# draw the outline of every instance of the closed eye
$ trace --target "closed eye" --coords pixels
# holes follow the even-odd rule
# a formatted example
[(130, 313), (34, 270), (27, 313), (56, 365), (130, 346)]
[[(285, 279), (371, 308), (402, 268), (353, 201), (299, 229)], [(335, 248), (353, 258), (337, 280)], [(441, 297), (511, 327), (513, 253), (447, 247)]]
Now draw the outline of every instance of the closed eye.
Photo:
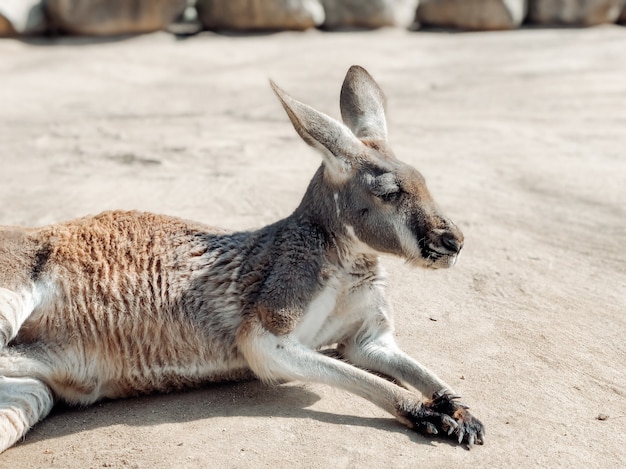
[(378, 198), (379, 198), (385, 202), (390, 203), (397, 201), (400, 197), (401, 193), (400, 189), (396, 191), (394, 191), (382, 194), (376, 194)]
[(402, 190), (394, 174), (388, 172), (376, 177), (368, 176), (370, 177), (365, 179), (369, 182), (371, 193), (386, 203), (391, 203), (397, 201), (402, 193)]

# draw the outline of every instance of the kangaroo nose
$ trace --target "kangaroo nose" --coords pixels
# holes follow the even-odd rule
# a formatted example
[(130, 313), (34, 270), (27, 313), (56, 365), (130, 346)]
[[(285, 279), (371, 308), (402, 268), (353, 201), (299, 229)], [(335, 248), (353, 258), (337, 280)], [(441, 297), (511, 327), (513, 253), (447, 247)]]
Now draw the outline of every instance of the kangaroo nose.
[(440, 242), (443, 247), (447, 250), (454, 253), (458, 253), (462, 248), (463, 244), (462, 240), (459, 240), (455, 234), (449, 231), (445, 231), (447, 232), (442, 233), (440, 238)]

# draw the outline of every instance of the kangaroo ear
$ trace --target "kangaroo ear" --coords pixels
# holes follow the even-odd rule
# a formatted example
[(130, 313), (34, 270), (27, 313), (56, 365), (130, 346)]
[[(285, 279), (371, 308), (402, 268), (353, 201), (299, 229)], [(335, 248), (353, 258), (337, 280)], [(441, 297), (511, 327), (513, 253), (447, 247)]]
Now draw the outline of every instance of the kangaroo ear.
[(271, 86), (287, 113), (296, 131), (305, 142), (320, 151), (328, 168), (335, 174), (347, 174), (351, 167), (351, 160), (357, 155), (363, 146), (362, 142), (343, 124), (328, 116), (294, 99), (270, 80)]
[(387, 141), (387, 126), (385, 114), (385, 107), (386, 99), (382, 90), (367, 71), (362, 67), (354, 65), (348, 70), (341, 89), (340, 102), (341, 114), (344, 122), (358, 138), (382, 141)]

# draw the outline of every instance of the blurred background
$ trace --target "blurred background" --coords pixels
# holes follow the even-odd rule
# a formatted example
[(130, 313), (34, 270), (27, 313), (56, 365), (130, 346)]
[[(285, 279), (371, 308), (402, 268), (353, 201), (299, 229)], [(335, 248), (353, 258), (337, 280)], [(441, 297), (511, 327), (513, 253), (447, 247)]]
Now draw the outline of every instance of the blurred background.
[(426, 26), (452, 28), (463, 30), (503, 30), (517, 28), (523, 24), (538, 25), (586, 26), (605, 23), (626, 22), (625, 0), (293, 0), (0, 0), (0, 36), (75, 34), (80, 35), (113, 35), (142, 33), (166, 29), (177, 34), (192, 34), (202, 30), (258, 31), (269, 30), (305, 30), (311, 28), (338, 30), (392, 26), (417, 28)]

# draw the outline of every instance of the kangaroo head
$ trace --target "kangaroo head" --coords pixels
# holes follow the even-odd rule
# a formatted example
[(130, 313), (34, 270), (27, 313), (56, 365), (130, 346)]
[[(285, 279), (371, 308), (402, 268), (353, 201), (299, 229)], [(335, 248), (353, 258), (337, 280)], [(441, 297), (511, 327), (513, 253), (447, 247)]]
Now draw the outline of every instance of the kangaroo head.
[(321, 152), (324, 162), (309, 190), (315, 204), (315, 198), (333, 199), (326, 206), (326, 224), (343, 237), (354, 238), (376, 251), (400, 256), (417, 265), (430, 268), (450, 267), (454, 264), (463, 245), (463, 234), (440, 210), (434, 201), (421, 174), (415, 169), (397, 159), (387, 144), (387, 127), (385, 115), (385, 98), (383, 92), (366, 70), (358, 66), (351, 66), (342, 85), (340, 100), (342, 123), (294, 99), (271, 82), (273, 88), (299, 135), (309, 144)]

